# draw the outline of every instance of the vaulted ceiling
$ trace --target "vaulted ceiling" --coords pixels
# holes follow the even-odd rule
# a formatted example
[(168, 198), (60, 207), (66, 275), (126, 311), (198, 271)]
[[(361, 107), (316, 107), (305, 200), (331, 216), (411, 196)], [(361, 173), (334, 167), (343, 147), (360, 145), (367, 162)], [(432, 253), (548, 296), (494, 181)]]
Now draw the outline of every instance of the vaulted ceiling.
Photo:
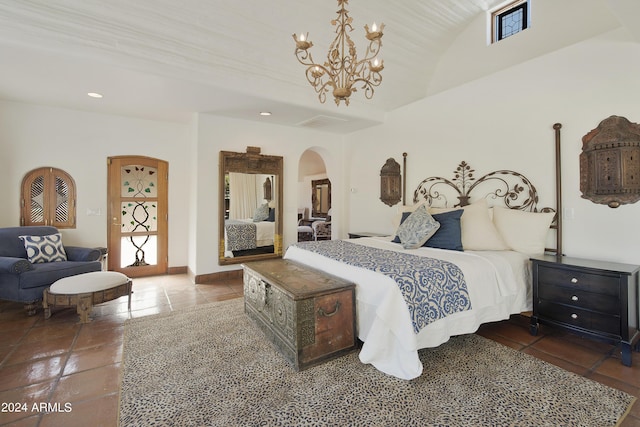
[[(303, 67), (295, 60), (292, 33), (309, 32), (315, 59), (323, 56), (334, 35), (330, 21), (336, 17), (336, 0), (184, 0), (0, 0), (0, 98), (93, 111), (165, 120), (187, 120), (193, 112), (206, 112), (240, 119), (259, 120), (285, 125), (314, 127), (335, 132), (348, 132), (382, 122), (386, 112), (427, 96), (431, 79), (442, 57), (466, 27), (504, 0), (353, 0), (346, 6), (355, 22), (352, 37), (358, 49), (365, 49), (364, 24), (375, 22), (386, 24), (382, 56), (385, 62), (382, 84), (371, 101), (365, 100), (361, 93), (354, 94), (350, 107), (336, 107), (331, 98), (321, 105), (304, 77)], [(635, 0), (588, 0), (588, 4), (603, 3), (634, 32), (639, 10)], [(99, 100), (88, 98), (86, 92), (101, 92), (105, 97)], [(266, 118), (257, 116), (260, 111), (271, 111), (273, 115)]]

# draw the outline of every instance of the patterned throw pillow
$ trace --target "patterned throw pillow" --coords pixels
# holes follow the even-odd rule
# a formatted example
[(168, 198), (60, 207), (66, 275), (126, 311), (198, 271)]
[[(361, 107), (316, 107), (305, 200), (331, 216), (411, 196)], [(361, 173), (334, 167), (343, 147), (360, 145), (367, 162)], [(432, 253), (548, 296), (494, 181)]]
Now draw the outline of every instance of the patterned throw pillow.
[(268, 204), (264, 204), (260, 206), (259, 206), (254, 213), (253, 222), (258, 222), (267, 220), (269, 217), (269, 209)]
[(407, 219), (398, 227), (397, 234), (404, 249), (415, 249), (420, 247), (439, 229), (440, 225), (427, 211), (425, 206), (422, 205), (407, 217)]
[(42, 236), (18, 236), (24, 243), (28, 258), (31, 263), (41, 263), (63, 261), (67, 261), (67, 256), (62, 243), (62, 237), (60, 233)]

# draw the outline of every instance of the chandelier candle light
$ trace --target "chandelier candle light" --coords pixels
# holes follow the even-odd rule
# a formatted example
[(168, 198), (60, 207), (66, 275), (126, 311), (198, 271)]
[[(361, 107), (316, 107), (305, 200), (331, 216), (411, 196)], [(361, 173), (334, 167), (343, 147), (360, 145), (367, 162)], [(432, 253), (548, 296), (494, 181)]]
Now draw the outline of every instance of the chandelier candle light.
[(337, 106), (343, 101), (349, 106), (349, 96), (358, 89), (354, 86), (362, 84), (361, 89), (364, 89), (366, 98), (371, 99), (374, 93), (374, 87), (379, 86), (382, 80), (381, 72), (384, 67), (383, 61), (376, 58), (381, 49), (384, 23), (378, 28), (374, 22), (371, 29), (365, 24), (366, 37), (370, 42), (363, 59), (358, 60), (355, 45), (347, 33), (353, 31), (352, 20), (344, 6), (348, 4), (348, 0), (337, 0), (340, 8), (337, 12), (338, 18), (331, 21), (332, 25), (336, 26), (336, 37), (329, 47), (326, 61), (322, 64), (315, 64), (309, 50), (314, 44), (308, 40), (308, 34), (293, 35), (296, 45), (295, 55), (299, 62), (306, 67), (306, 77), (316, 92), (321, 103), (325, 102), (329, 87), (333, 88), (332, 92)]

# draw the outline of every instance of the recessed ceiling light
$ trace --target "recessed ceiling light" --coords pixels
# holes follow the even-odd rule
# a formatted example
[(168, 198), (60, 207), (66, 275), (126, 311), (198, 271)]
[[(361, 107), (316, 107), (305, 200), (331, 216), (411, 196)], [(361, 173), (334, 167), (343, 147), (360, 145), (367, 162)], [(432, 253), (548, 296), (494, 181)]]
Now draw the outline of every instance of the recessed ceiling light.
[(93, 92), (91, 92), (87, 93), (88, 96), (94, 98), (102, 98), (103, 96), (102, 94)]
[(272, 114), (272, 113), (267, 111), (263, 111), (259, 113), (259, 115), (264, 116), (271, 116)]

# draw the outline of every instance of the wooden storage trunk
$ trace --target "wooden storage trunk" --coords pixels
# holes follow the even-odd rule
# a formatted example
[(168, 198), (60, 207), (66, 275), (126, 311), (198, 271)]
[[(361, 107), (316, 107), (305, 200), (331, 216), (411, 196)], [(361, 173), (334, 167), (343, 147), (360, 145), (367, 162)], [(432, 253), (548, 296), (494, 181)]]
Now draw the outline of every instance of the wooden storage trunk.
[(259, 326), (297, 371), (353, 350), (356, 346), (355, 301), (355, 284), (346, 281), (292, 261), (279, 259), (244, 263), (244, 291), (245, 311)]

